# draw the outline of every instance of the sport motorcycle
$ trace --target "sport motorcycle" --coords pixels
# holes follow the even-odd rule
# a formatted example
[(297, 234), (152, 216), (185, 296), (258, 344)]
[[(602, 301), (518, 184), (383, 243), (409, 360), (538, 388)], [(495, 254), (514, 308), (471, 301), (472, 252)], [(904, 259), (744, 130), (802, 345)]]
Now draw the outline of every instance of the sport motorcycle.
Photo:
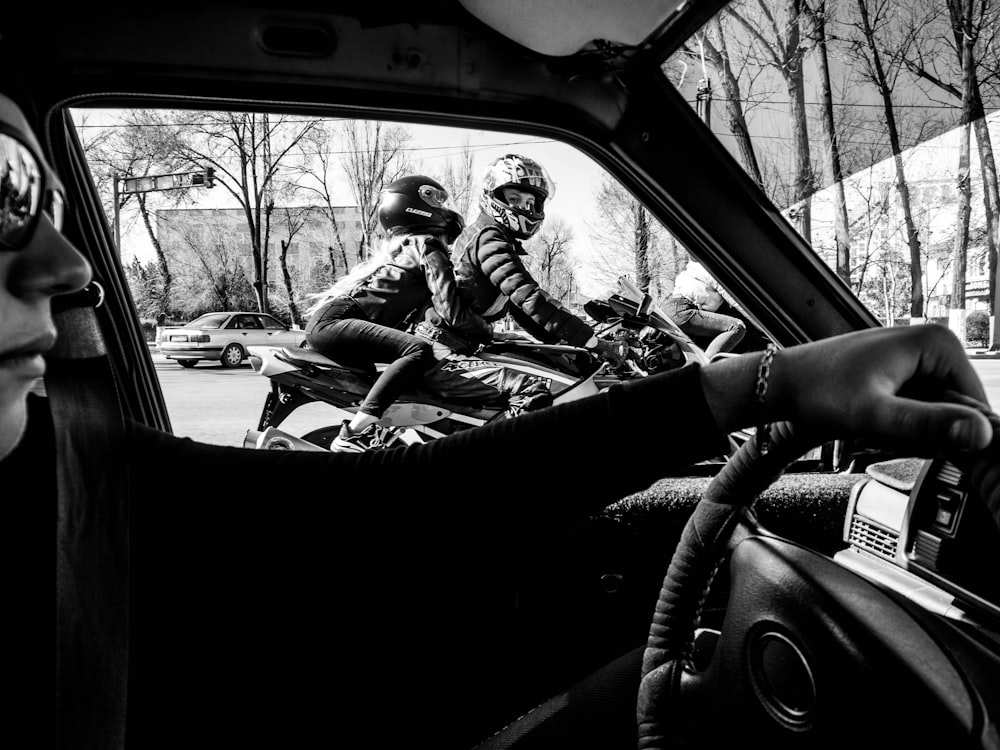
[[(471, 355), (457, 355), (443, 359), (424, 378), (420, 389), (402, 394), (377, 423), (384, 428), (383, 447), (428, 441), (535, 409), (593, 395), (617, 383), (680, 367), (689, 362), (707, 363), (705, 353), (678, 326), (653, 305), (653, 299), (623, 276), (614, 290), (605, 297), (588, 301), (583, 308), (595, 322), (596, 336), (619, 344), (625, 351), (624, 363), (616, 368), (585, 348), (520, 340), (492, 341)], [(366, 370), (345, 366), (311, 349), (251, 345), (247, 352), (254, 371), (270, 380), (271, 386), (256, 428), (247, 431), (243, 446), (261, 449), (328, 450), (344, 420), (350, 420), (385, 364), (377, 363)], [(330, 423), (297, 437), (279, 428), (300, 407), (318, 402), (331, 406)]]

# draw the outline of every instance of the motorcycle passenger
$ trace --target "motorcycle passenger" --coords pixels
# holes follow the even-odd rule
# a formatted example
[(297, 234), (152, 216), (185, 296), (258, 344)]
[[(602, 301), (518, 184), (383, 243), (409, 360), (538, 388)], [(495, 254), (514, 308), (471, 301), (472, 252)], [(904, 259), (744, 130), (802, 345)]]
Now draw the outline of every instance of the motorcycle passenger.
[[(617, 365), (623, 364), (623, 346), (599, 339), (590, 325), (567, 309), (540, 287), (521, 260), (527, 253), (521, 243), (538, 233), (544, 220), (545, 202), (554, 196), (555, 185), (543, 166), (530, 158), (516, 154), (508, 154), (489, 165), (483, 176), (479, 198), (480, 215), (465, 228), (454, 243), (451, 257), (459, 285), (469, 298), (472, 309), (492, 323), (508, 314), (531, 335), (545, 343), (564, 343), (589, 349)], [(423, 321), (435, 328), (448, 328), (448, 324), (433, 310), (427, 309)]]
[(424, 175), (410, 175), (394, 181), (381, 192), (377, 215), (387, 237), (383, 251), (338, 281), (310, 308), (311, 316), (306, 327), (306, 338), (311, 347), (325, 356), (347, 365), (371, 370), (376, 362), (390, 363), (375, 381), (353, 418), (344, 421), (330, 448), (336, 452), (360, 452), (385, 445), (390, 431), (377, 424), (386, 410), (406, 389), (416, 386), (438, 362), (428, 341), (403, 331), (411, 314), (426, 303), (445, 322), (465, 338), (481, 342), (491, 340), (490, 325), (462, 302), (448, 255), (447, 242), (453, 241), (465, 223), (460, 215), (446, 206), (448, 194), (438, 182)]
[(709, 339), (704, 353), (710, 360), (717, 354), (732, 351), (746, 335), (747, 327), (745, 322), (738, 317), (722, 313), (722, 309), (740, 310), (738, 304), (716, 281), (699, 262), (690, 259), (685, 268), (675, 279), (673, 292), (664, 303), (664, 311), (682, 330), (697, 341)]

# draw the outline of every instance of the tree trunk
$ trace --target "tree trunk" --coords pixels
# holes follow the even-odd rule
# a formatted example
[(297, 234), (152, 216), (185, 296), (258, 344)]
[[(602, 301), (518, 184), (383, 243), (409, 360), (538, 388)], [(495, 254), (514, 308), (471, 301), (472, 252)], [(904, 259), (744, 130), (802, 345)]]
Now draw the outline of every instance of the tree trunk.
[[(973, 84), (975, 60), (973, 52), (974, 39), (971, 33), (962, 33), (961, 38), (962, 70), (962, 87), (961, 130), (959, 134), (959, 162), (957, 176), (957, 186), (958, 203), (952, 261), (953, 284), (949, 310), (949, 326), (964, 345), (965, 337), (967, 259), (971, 210), (971, 177), (970, 172), (971, 128), (974, 112)], [(961, 15), (956, 18), (953, 10), (952, 18), (956, 21), (956, 31), (960, 28), (970, 31), (971, 21), (971, 6), (962, 2)]]
[(793, 203), (802, 206), (796, 217), (799, 232), (807, 242), (811, 242), (811, 194), (813, 186), (813, 179), (805, 102), (804, 81), (799, 27), (801, 16), (801, 0), (787, 0), (786, 10), (789, 21), (788, 32), (785, 45), (786, 59), (781, 69), (789, 95), (789, 110), (791, 118), (795, 182), (794, 187)]
[(814, 11), (805, 7), (805, 17), (810, 24), (810, 37), (815, 43), (816, 59), (820, 81), (821, 116), (820, 122), (828, 152), (823, 160), (827, 182), (833, 189), (833, 205), (835, 232), (835, 267), (839, 276), (850, 286), (850, 266), (851, 268), (849, 222), (847, 211), (839, 147), (837, 139), (829, 65), (825, 21), (825, 0)]
[[(973, 81), (975, 106), (978, 110), (974, 124), (982, 174), (984, 210), (986, 223), (986, 239), (988, 289), (988, 314), (995, 317), (998, 306), (998, 287), (997, 258), (998, 254), (997, 233), (998, 225), (996, 211), (1000, 210), (1000, 191), (995, 161), (987, 123), (985, 119), (981, 98), (978, 92), (978, 81)], [(1000, 349), (1000, 336), (994, 328), (993, 336), (990, 342), (990, 349)]]
[(721, 73), (721, 82), (726, 98), (725, 105), (729, 130), (736, 140), (744, 168), (753, 180), (762, 188), (764, 183), (742, 106), (742, 98), (738, 79), (733, 72), (729, 57), (729, 53), (722, 26), (717, 15), (711, 23), (718, 40), (718, 48), (714, 47), (706, 40), (714, 63)]
[(890, 88), (869, 18), (866, 0), (857, 0), (863, 26), (863, 30), (871, 57), (872, 68), (875, 75), (875, 83), (881, 96), (888, 134), (895, 167), (896, 187), (899, 194), (906, 232), (906, 237), (910, 257), (911, 279), (910, 313), (911, 321), (915, 322), (924, 317), (924, 302), (922, 272), (922, 262), (920, 242), (912, 211), (908, 186), (906, 179), (898, 128), (896, 122)]
[(794, 188), (793, 203), (801, 205), (801, 209), (796, 216), (799, 233), (807, 242), (811, 242), (811, 196), (813, 181), (807, 126), (801, 64), (797, 65), (797, 75), (788, 75), (787, 80), (790, 101), (789, 106), (792, 117), (792, 131), (795, 181)]
[(650, 236), (649, 217), (643, 206), (636, 201), (632, 201), (632, 207), (634, 222), (634, 240), (635, 262), (637, 277), (637, 286), (645, 292), (649, 291), (652, 276), (649, 265), (649, 250)]
[(971, 209), (970, 150), (970, 127), (963, 114), (963, 123), (960, 135), (959, 162), (956, 184), (958, 200), (954, 243), (952, 253), (952, 289), (949, 308), (949, 327), (964, 344), (965, 337), (966, 293), (965, 295), (967, 258)]
[(284, 284), (288, 297), (288, 303), (291, 320), (293, 324), (301, 324), (302, 322), (296, 302), (291, 275), (288, 268), (287, 261), (287, 253), (290, 245), (289, 241), (282, 240), (279, 261)]
[(158, 239), (153, 231), (149, 214), (146, 204), (145, 196), (137, 193), (138, 204), (146, 230), (157, 258), (157, 262), (161, 277), (162, 283), (158, 313), (169, 316), (172, 293), (172, 276), (166, 256)]

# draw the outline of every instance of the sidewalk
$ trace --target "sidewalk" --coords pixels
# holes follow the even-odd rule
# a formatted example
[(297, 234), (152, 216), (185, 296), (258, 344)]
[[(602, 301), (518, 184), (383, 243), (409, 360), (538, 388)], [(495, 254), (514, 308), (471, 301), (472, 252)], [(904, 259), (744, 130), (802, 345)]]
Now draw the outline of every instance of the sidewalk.
[(1000, 359), (1000, 351), (991, 351), (981, 348), (970, 348), (965, 350), (970, 359)]

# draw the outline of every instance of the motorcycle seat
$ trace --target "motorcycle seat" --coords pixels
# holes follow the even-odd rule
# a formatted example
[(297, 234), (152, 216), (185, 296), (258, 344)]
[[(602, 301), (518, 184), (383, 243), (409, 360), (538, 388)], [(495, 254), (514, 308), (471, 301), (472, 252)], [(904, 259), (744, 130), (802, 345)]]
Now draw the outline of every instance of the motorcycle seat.
[(339, 368), (356, 374), (363, 377), (371, 378), (377, 373), (374, 365), (367, 367), (348, 366), (331, 359), (312, 349), (294, 348), (282, 348), (282, 358), (291, 363), (303, 363), (331, 368)]

